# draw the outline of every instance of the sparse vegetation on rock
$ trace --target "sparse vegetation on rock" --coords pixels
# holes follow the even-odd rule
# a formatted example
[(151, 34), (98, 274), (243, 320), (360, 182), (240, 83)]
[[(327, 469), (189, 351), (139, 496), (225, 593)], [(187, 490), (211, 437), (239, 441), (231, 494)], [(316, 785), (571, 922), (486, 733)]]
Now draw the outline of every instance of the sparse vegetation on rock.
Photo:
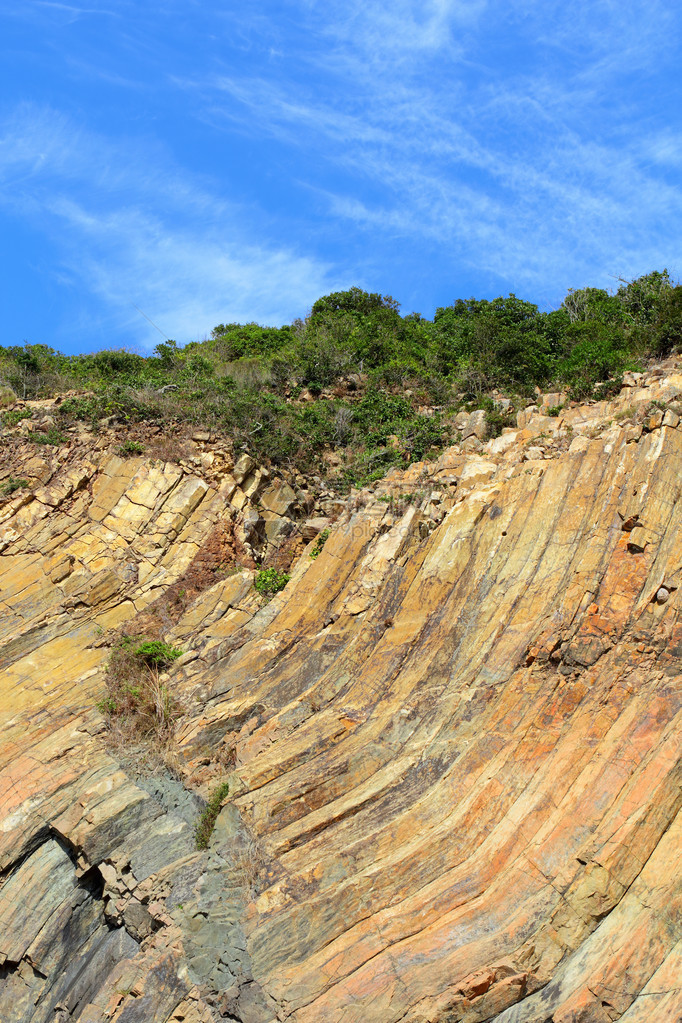
[(201, 813), (195, 827), (195, 843), (198, 850), (207, 849), (222, 803), (229, 793), (229, 783), (225, 782), (214, 789), (204, 809)]
[(161, 677), (162, 670), (169, 667), (183, 652), (163, 642), (125, 635), (117, 640), (111, 652), (105, 675), (107, 694), (98, 704), (98, 709), (106, 717), (113, 736), (117, 741), (142, 740), (160, 748), (167, 746), (172, 737), (175, 722), (182, 709), (169, 688), (167, 680)]
[(321, 553), (330, 534), (330, 529), (325, 527), (318, 535), (313, 547), (310, 552), (310, 557), (315, 560)]
[(269, 567), (258, 572), (254, 580), (254, 586), (261, 595), (267, 597), (271, 597), (285, 588), (290, 578), (289, 574), (274, 567)]
[(0, 486), (0, 495), (4, 497), (10, 496), (18, 490), (28, 488), (30, 484), (28, 480), (23, 478), (15, 478), (10, 475), (8, 479), (3, 482)]
[(118, 454), (124, 457), (136, 456), (144, 453), (144, 447), (140, 442), (133, 440), (127, 440), (118, 449)]
[[(651, 1018), (679, 1013), (680, 794), (682, 359), (646, 347), (666, 318), (665, 345), (676, 347), (675, 290), (661, 278), (615, 296), (587, 289), (568, 298), (560, 321), (584, 341), (591, 332), (643, 367), (597, 380), (603, 400), (574, 401), (590, 374), (576, 361), (576, 388), (515, 387), (543, 350), (533, 348), (544, 316), (516, 299), (458, 305), (441, 318), (452, 342), (424, 391), (416, 387), (435, 325), (399, 314), (395, 302), (352, 289), (320, 300), (308, 319), (287, 329), (224, 326), (225, 373), (210, 353), (164, 344), (152, 360), (117, 352), (88, 358), (94, 386), (43, 401), (32, 388), (57, 386), (36, 355), (17, 360), (23, 415), (1, 429), (0, 490), (18, 497), (0, 507), (0, 573), (2, 578), (0, 816), (1, 1020), (50, 1022), (56, 1010), (119, 1019), (208, 1020), (489, 1020)], [(69, 443), (36, 447), (29, 437), (57, 426)], [(300, 456), (276, 461), (304, 422)], [(126, 463), (118, 452), (124, 442), (141, 444), (144, 455)], [(273, 412), (250, 422), (229, 415), (248, 407)], [(426, 339), (418, 352), (398, 349), (409, 335)], [(284, 598), (263, 605), (284, 584)]]
[(4, 412), (1, 417), (2, 425), (6, 428), (10, 429), (14, 427), (23, 420), (32, 418), (34, 412), (29, 408), (22, 407), (17, 409), (12, 409)]

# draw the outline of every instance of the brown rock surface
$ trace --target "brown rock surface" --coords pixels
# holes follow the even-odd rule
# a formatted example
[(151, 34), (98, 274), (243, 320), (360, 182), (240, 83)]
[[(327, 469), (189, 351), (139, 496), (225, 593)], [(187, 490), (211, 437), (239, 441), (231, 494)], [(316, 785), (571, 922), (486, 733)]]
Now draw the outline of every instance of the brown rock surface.
[[(682, 1017), (682, 756), (682, 620), (678, 583), (682, 565), (682, 432), (670, 417), (640, 430), (651, 401), (669, 401), (682, 391), (682, 376), (633, 377), (622, 397), (545, 416), (528, 408), (509, 442), (488, 441), (479, 454), (454, 451), (405, 471), (349, 501), (317, 558), (301, 553), (286, 588), (266, 603), (252, 587), (252, 568), (211, 579), (207, 564), (187, 607), (177, 591), (223, 531), (269, 511), (299, 527), (287, 487), (242, 459), (229, 485), (194, 468), (117, 457), (101, 440), (83, 437), (49, 455), (32, 487), (0, 504), (0, 718), (0, 1018), (4, 1023), (64, 1021), (302, 1023), (570, 1023), (673, 1021)], [(100, 711), (111, 630), (153, 615), (186, 654), (169, 671), (168, 684), (183, 707), (167, 772), (145, 773), (144, 749), (111, 750)], [(227, 779), (230, 789), (206, 852), (194, 848), (197, 799)], [(27, 441), (11, 468), (16, 476), (34, 455)], [(259, 505), (259, 495), (285, 493), (282, 506)], [(621, 409), (639, 408), (639, 434)], [(540, 444), (543, 460), (523, 460), (528, 448)]]

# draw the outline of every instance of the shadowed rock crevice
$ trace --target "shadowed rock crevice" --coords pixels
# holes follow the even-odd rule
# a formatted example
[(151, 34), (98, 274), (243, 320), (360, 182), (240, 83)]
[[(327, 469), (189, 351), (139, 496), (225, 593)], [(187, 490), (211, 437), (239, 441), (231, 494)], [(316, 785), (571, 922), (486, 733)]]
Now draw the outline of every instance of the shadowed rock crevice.
[(105, 919), (101, 897), (104, 883), (95, 871), (89, 871), (81, 880), (69, 852), (61, 842), (51, 839), (41, 845), (11, 872), (3, 884), (1, 926), (4, 982), (0, 990), (0, 1016), (7, 1020), (46, 1021), (80, 1018), (83, 1008), (101, 988), (103, 978), (115, 970), (123, 958), (134, 956), (138, 951), (139, 945), (123, 928), (112, 929)]

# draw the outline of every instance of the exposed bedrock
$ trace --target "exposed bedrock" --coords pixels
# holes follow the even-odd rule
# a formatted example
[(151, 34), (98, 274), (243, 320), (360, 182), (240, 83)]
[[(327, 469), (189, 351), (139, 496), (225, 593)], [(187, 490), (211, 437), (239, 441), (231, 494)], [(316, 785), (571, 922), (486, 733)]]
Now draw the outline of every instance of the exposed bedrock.
[[(523, 412), (521, 426), (475, 452), (450, 451), (349, 500), (317, 558), (290, 495), (269, 478), (249, 490), (251, 466), (233, 505), (235, 476), (203, 479), (188, 468), (119, 459), (105, 452), (67, 451), (42, 487), (0, 506), (2, 561), (0, 803), (0, 1019), (9, 1023), (68, 1021), (300, 1023), (579, 1023), (677, 1021), (682, 1017), (682, 616), (682, 431), (675, 411), (636, 417), (655, 398), (669, 406), (682, 391), (682, 378), (671, 369), (632, 387), (614, 402), (568, 409), (561, 418)], [(166, 638), (186, 650), (168, 680), (183, 707), (168, 773), (145, 776), (140, 750), (111, 751), (99, 710), (110, 632), (156, 605), (226, 524), (248, 540), (243, 524), (269, 508), (285, 523), (267, 535), (284, 544), (299, 530), (303, 547), (286, 588), (266, 603), (253, 589), (253, 569), (243, 568), (208, 587), (167, 626)], [(195, 848), (194, 824), (200, 801), (224, 780), (230, 789), (206, 852)], [(383, 500), (391, 491), (414, 499)]]

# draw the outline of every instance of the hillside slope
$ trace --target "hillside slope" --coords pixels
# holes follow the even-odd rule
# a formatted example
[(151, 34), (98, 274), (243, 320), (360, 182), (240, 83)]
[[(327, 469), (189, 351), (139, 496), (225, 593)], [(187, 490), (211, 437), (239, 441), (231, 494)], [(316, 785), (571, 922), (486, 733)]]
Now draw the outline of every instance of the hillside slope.
[[(78, 429), (62, 447), (15, 444), (4, 478), (27, 481), (0, 506), (2, 592), (0, 710), (0, 1018), (8, 1023), (51, 1021), (306, 1023), (481, 1023), (586, 1023), (679, 1020), (682, 1013), (682, 813), (682, 623), (679, 600), (682, 571), (682, 374), (672, 361), (628, 384), (617, 398), (544, 415), (541, 404), (519, 413), (519, 427), (483, 444), (467, 441), (341, 502), (308, 497), (201, 432), (182, 464), (118, 455), (121, 436)], [(183, 709), (161, 771), (144, 745), (115, 746), (97, 704), (106, 698), (105, 667), (118, 629), (152, 629), (185, 652), (161, 678)], [(230, 788), (206, 851), (195, 849), (194, 827), (201, 803), (224, 780)], [(268, 601), (255, 591), (253, 558), (292, 567), (289, 584)], [(332, 526), (318, 557), (309, 557), (327, 515)]]

